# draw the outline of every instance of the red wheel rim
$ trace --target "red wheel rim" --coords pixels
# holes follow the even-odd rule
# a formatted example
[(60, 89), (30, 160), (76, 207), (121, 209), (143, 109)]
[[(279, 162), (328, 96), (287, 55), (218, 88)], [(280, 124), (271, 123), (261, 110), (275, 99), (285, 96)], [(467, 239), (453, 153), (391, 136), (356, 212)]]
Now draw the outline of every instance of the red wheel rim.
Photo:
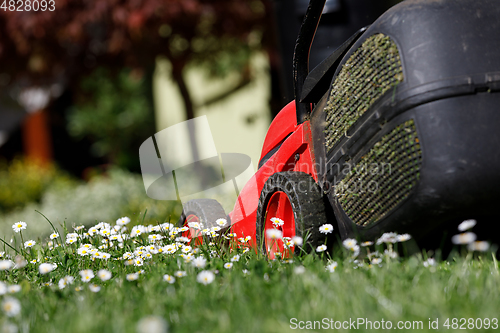
[(188, 224), (192, 222), (195, 222), (200, 223), (200, 221), (199, 217), (194, 214), (189, 214), (186, 218), (184, 224), (184, 226), (188, 227), (190, 229), (182, 233), (182, 236), (189, 238), (191, 240), (195, 238), (196, 238), (194, 245), (200, 245), (203, 243), (201, 235), (201, 230), (196, 228), (190, 228)]
[[(269, 259), (274, 259), (277, 257), (290, 257), (294, 250), (294, 246), (285, 247), (283, 239), (273, 239), (267, 236), (267, 230), (272, 229), (276, 229), (281, 231), (284, 238), (291, 238), (295, 236), (295, 221), (292, 207), (287, 195), (283, 191), (278, 191), (273, 194), (270, 199), (266, 211), (265, 220), (264, 235), (265, 245)], [(284, 222), (282, 226), (275, 226), (271, 220), (271, 219), (275, 217), (280, 219)], [(277, 255), (278, 251), (282, 256)]]

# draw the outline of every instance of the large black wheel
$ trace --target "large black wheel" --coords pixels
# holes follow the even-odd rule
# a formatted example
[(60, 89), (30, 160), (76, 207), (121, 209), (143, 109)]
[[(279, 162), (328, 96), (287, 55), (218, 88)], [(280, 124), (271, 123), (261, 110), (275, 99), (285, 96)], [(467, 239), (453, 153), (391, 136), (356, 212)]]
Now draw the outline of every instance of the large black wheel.
[[(200, 228), (211, 228), (215, 226), (221, 227), (221, 233), (230, 227), (230, 222), (223, 208), (219, 202), (213, 199), (194, 199), (183, 204), (183, 211), (179, 220), (179, 227), (187, 226), (191, 222), (195, 222), (200, 224)], [(185, 236), (191, 238), (200, 237), (200, 229), (196, 228), (190, 228), (190, 230), (182, 234)], [(226, 219), (226, 225), (219, 225), (215, 222), (220, 219)]]
[[(269, 258), (274, 259), (277, 252), (286, 257), (287, 251), (300, 252), (299, 246), (287, 245), (288, 238), (299, 236), (304, 240), (303, 248), (309, 251), (325, 243), (327, 234), (320, 233), (319, 227), (325, 224), (334, 224), (328, 221), (325, 206), (325, 201), (320, 188), (311, 176), (302, 172), (278, 172), (268, 178), (261, 193), (258, 205), (256, 224), (256, 238), (259, 245)], [(267, 233), (271, 229), (278, 229), (283, 238), (273, 238), (273, 232)]]

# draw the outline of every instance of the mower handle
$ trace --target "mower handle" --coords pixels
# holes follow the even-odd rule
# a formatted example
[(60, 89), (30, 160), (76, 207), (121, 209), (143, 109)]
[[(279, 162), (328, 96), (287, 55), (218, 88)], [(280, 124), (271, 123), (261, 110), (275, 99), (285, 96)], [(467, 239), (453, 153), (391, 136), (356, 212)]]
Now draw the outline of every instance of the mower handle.
[(309, 103), (301, 103), (300, 99), (305, 80), (309, 72), (309, 56), (310, 50), (321, 16), (326, 0), (310, 0), (307, 10), (302, 23), (300, 29), (295, 45), (293, 61), (293, 69), (294, 87), (296, 110), (297, 124), (303, 123), (308, 117), (311, 111), (311, 107)]

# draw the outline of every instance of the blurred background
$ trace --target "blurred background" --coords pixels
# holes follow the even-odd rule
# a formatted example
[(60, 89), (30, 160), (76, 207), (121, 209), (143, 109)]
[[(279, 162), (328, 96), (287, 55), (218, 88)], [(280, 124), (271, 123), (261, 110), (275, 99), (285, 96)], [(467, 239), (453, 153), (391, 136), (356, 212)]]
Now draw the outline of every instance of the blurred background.
[[(203, 115), (207, 116), (218, 152), (234, 152), (248, 154), (256, 167), (267, 129), (272, 119), (284, 105), (293, 99), (292, 60), (295, 40), (308, 4), (306, 0), (57, 0), (43, 10), (50, 1), (31, 1), (33, 7), (12, 11), (8, 6), (0, 8), (0, 237), (9, 239), (13, 222), (24, 221), (29, 225), (27, 232), (35, 238), (48, 232), (49, 226), (36, 210), (41, 212), (57, 225), (65, 223), (68, 227), (102, 221), (112, 222), (124, 215), (140, 222), (147, 208), (147, 222), (176, 221), (181, 211), (178, 202), (150, 200), (146, 195), (140, 174), (139, 146), (154, 133), (185, 120)], [(321, 22), (311, 52), (310, 68), (316, 66), (357, 30), (371, 23), (398, 0), (327, 0)]]

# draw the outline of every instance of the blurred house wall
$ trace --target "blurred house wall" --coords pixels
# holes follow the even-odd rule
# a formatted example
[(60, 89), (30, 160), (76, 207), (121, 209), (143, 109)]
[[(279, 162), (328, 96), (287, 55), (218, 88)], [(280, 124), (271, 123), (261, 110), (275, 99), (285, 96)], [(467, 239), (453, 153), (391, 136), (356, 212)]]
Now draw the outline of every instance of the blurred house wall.
[[(214, 78), (209, 76), (206, 69), (202, 67), (191, 67), (186, 71), (185, 76), (195, 107), (195, 117), (207, 115), (211, 131), (218, 153), (244, 153), (251, 157), (254, 167), (258, 165), (262, 145), (271, 120), (269, 107), (270, 89), (269, 64), (267, 58), (264, 54), (257, 54), (251, 59), (250, 71), (251, 82), (229, 95), (221, 99), (207, 105), (206, 102), (224, 94), (240, 84), (242, 79), (242, 73), (233, 73), (224, 78)], [(155, 105), (156, 129), (159, 131), (186, 120), (183, 102), (177, 87), (169, 75), (171, 64), (166, 60), (162, 59), (157, 61), (157, 66), (153, 80), (153, 90)], [(178, 140), (180, 141), (171, 144), (186, 146), (186, 152), (190, 151), (189, 142)]]

